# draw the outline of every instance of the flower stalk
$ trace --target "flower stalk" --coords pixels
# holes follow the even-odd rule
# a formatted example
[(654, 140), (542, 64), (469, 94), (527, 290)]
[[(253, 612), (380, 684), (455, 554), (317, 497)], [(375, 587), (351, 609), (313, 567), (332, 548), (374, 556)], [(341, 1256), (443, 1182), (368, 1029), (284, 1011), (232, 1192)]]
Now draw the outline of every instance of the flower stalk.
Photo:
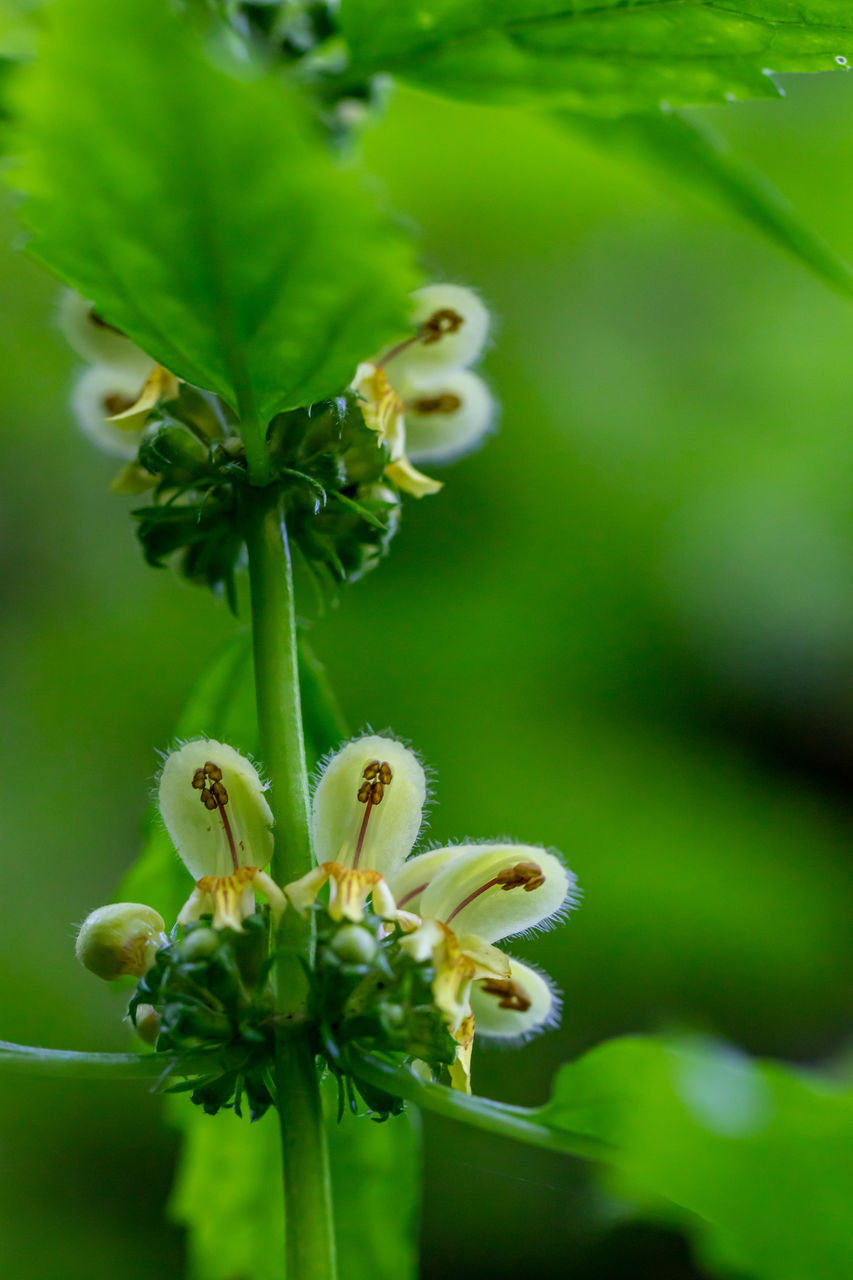
[[(307, 774), (302, 722), (292, 568), (286, 529), (278, 495), (273, 489), (248, 488), (244, 501), (244, 531), (248, 550), (257, 704), (262, 758), (272, 780), (270, 804), (274, 817), (275, 849), (270, 871), (279, 884), (305, 875), (313, 867)], [(278, 937), (279, 955), (276, 966), (277, 1008), (282, 1027), (276, 1046), (275, 1078), (282, 1140), (287, 1262), (286, 1274), (305, 1280), (335, 1280), (336, 1268), (329, 1161), (315, 1060), (307, 1035), (299, 1026), (307, 992), (304, 964), (311, 962), (313, 947), (312, 925), (294, 912), (286, 912)]]

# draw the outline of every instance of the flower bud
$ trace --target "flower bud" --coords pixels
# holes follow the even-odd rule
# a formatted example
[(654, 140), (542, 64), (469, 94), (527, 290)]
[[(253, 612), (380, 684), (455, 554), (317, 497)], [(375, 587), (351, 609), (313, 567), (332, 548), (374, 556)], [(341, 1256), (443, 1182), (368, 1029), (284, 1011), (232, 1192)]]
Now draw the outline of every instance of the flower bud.
[(182, 959), (191, 962), (207, 959), (219, 948), (221, 940), (219, 934), (214, 928), (202, 926), (190, 931), (182, 940), (180, 946), (180, 952)]
[(368, 929), (355, 924), (347, 924), (338, 930), (330, 944), (331, 949), (343, 963), (362, 965), (369, 964), (375, 957), (378, 947), (376, 939)]
[(412, 294), (413, 308), (410, 320), (418, 332), (416, 340), (401, 349), (399, 355), (387, 357), (388, 371), (392, 378), (398, 373), (435, 372), (468, 366), (480, 355), (488, 332), (489, 314), (482, 302), (469, 288), (451, 284), (430, 284)]
[(156, 1009), (150, 1004), (144, 1003), (138, 1005), (133, 1016), (133, 1022), (136, 1033), (147, 1045), (154, 1046), (158, 1037), (160, 1029), (160, 1019)]
[(177, 422), (162, 423), (154, 420), (143, 432), (139, 449), (139, 464), (153, 475), (161, 476), (170, 484), (185, 484), (207, 470), (209, 465), (209, 449), (190, 429)]
[(103, 320), (91, 303), (69, 288), (62, 295), (59, 305), (59, 322), (64, 336), (76, 353), (92, 364), (103, 364), (136, 379), (139, 386), (143, 384), (155, 362), (125, 335)]
[(166, 942), (164, 921), (156, 911), (146, 905), (137, 903), (117, 903), (98, 908), (89, 915), (81, 927), (76, 940), (76, 956), (84, 966), (107, 982), (127, 974), (141, 977), (151, 968), (158, 948)]
[(145, 384), (145, 378), (131, 372), (101, 364), (90, 368), (78, 380), (72, 392), (72, 408), (79, 427), (97, 446), (106, 452), (129, 461), (136, 458), (144, 425), (148, 415), (147, 409), (117, 421), (109, 421), (117, 414), (123, 413), (137, 402)]
[(405, 402), (405, 431), (408, 456), (416, 463), (447, 461), (469, 452), (478, 445), (487, 431), (494, 412), (493, 400), (483, 380), (470, 371), (462, 369), (424, 379), (405, 379), (398, 388)]

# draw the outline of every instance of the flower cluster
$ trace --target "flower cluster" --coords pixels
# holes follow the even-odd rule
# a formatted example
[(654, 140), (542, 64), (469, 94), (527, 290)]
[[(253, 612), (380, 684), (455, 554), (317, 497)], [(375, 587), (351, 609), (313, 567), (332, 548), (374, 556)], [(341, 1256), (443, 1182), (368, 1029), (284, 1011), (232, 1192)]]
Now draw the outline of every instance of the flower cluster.
[(487, 337), (490, 320), (485, 306), (470, 289), (453, 284), (432, 284), (414, 292), (411, 322), (415, 333), (359, 367), (352, 386), (362, 400), (365, 421), (378, 433), (391, 455), (385, 474), (397, 488), (419, 498), (437, 492), (442, 484), (419, 471), (413, 464), (448, 462), (474, 449), (484, 437), (494, 415), (493, 401), (485, 384), (469, 367), (479, 358)]
[[(243, 933), (248, 921), (257, 931), (256, 893), (265, 897), (273, 924), (288, 907), (300, 913), (318, 912), (323, 943), (317, 954), (344, 974), (335, 987), (326, 974), (317, 980), (314, 1017), (334, 1030), (322, 1043), (333, 1041), (342, 1021), (350, 1020), (349, 1038), (370, 1033), (371, 1045), (449, 1068), (450, 1082), (469, 1091), (473, 1036), (520, 1039), (555, 1022), (559, 1000), (545, 976), (494, 946), (496, 941), (556, 922), (575, 901), (575, 879), (555, 853), (536, 846), (497, 842), (448, 846), (410, 856), (421, 827), (427, 787), (423, 768), (413, 752), (392, 738), (369, 735), (350, 741), (326, 762), (314, 793), (312, 819), (317, 866), (301, 879), (279, 888), (265, 870), (273, 850), (272, 819), (261, 779), (253, 764), (226, 743), (205, 739), (190, 741), (167, 755), (159, 781), (159, 809), (178, 853), (195, 881), (169, 942), (160, 916), (141, 904), (117, 904), (94, 912), (81, 929), (77, 952), (84, 964), (106, 979), (130, 972), (141, 977), (156, 964), (158, 977), (141, 984), (156, 1013), (165, 1014), (156, 1001), (183, 987), (188, 960), (181, 939), (201, 927), (205, 938)], [(234, 1041), (234, 1026), (258, 1000), (238, 1002), (226, 1044)], [(186, 1027), (186, 1013), (165, 1007), (168, 1025)], [(193, 1018), (197, 1018), (198, 992), (204, 987), (193, 969)], [(192, 963), (198, 966), (198, 945), (192, 944)], [(210, 1005), (222, 1019), (221, 998)]]

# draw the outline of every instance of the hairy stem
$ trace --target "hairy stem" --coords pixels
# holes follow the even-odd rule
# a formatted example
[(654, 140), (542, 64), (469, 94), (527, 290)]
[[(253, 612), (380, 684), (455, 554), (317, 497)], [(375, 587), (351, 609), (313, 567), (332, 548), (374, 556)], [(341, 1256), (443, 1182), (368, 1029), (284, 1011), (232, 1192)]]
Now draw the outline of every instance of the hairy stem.
[[(292, 571), (286, 528), (278, 497), (271, 489), (251, 489), (245, 497), (244, 528), (249, 556), (256, 690), (262, 761), (272, 780), (270, 802), (275, 820), (275, 852), (270, 874), (283, 885), (305, 874), (313, 865), (309, 816), (309, 798), (302, 723)], [(315, 1061), (306, 1032), (299, 1025), (306, 992), (304, 965), (311, 962), (313, 946), (311, 926), (289, 910), (284, 916), (278, 940), (277, 997), (282, 1029), (277, 1045), (275, 1073), (282, 1140), (288, 1276), (298, 1280), (334, 1280), (336, 1270), (328, 1152)]]

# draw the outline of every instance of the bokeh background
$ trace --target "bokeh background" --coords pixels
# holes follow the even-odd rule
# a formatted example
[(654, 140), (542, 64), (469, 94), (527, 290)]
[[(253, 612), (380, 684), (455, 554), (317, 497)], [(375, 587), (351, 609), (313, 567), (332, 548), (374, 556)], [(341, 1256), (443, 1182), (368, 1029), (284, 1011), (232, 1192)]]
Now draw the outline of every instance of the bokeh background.
[[(452, 468), (438, 498), (407, 503), (403, 529), (384, 568), (346, 594), (312, 632), (353, 727), (391, 728), (417, 745), (437, 775), (430, 838), (512, 836), (561, 848), (582, 882), (585, 900), (566, 928), (514, 948), (552, 973), (566, 995), (562, 1027), (516, 1053), (477, 1052), (477, 1090), (521, 1104), (542, 1100), (555, 1066), (605, 1037), (633, 1031), (695, 1028), (784, 1060), (823, 1062), (844, 1051), (850, 969), (846, 786), (851, 763), (853, 308), (745, 228), (645, 167), (591, 151), (553, 123), (519, 113), (457, 106), (401, 90), (365, 144), (391, 202), (418, 232), (429, 275), (475, 285), (494, 308), (497, 330), (485, 366), (502, 404), (500, 430), (483, 451)], [(126, 1048), (121, 995), (92, 980), (73, 960), (74, 923), (109, 896), (132, 858), (153, 772), (195, 674), (235, 630), (224, 605), (141, 563), (124, 502), (106, 492), (113, 467), (74, 432), (66, 402), (75, 363), (52, 324), (56, 285), (17, 251), (13, 207), (3, 205), (0, 280), (4, 355), (0, 377), (0, 707), (2, 1039), (85, 1049)], [(0, 1079), (0, 1250), (9, 1280), (139, 1280), (182, 1275), (183, 1235), (162, 1219), (177, 1144), (143, 1085)], [(471, 1275), (676, 1280), (704, 1274), (680, 1234), (601, 1198), (583, 1166), (427, 1120), (423, 1261), (425, 1279)], [(777, 182), (838, 250), (853, 258), (853, 77), (789, 78), (785, 100), (713, 110), (706, 116)]]

